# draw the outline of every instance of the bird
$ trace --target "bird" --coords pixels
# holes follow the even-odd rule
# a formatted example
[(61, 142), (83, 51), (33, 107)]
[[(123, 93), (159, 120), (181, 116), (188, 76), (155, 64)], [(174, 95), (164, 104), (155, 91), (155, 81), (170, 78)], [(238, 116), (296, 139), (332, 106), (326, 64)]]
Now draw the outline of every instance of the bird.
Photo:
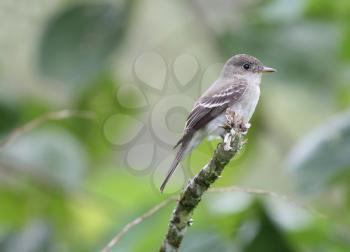
[(193, 108), (187, 118), (182, 136), (173, 149), (179, 147), (174, 160), (169, 169), (163, 182), (160, 187), (160, 191), (162, 192), (179, 163), (200, 143), (207, 137), (215, 137), (219, 136), (223, 137), (225, 131), (223, 127), (227, 120), (225, 114), (226, 110), (229, 109), (242, 119), (243, 125), (250, 126), (249, 122), (254, 112), (259, 100), (260, 94), (260, 85), (263, 73), (276, 72), (274, 68), (264, 66), (260, 60), (248, 54), (237, 54), (228, 59), (223, 68), (218, 78), (213, 83), (199, 98), (195, 103)]

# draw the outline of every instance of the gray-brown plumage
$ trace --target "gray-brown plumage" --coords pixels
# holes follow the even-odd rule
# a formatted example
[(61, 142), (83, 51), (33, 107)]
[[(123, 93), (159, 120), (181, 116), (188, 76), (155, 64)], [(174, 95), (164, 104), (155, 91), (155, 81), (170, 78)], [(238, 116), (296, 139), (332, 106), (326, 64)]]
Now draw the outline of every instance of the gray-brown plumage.
[(195, 104), (187, 119), (183, 135), (174, 148), (180, 146), (175, 158), (160, 188), (163, 191), (167, 183), (181, 160), (189, 153), (206, 137), (210, 135), (218, 136), (222, 136), (225, 130), (221, 127), (226, 123), (225, 113), (226, 109), (229, 108), (243, 119), (243, 123), (248, 124), (258, 102), (260, 94), (260, 87), (261, 77), (263, 72), (275, 72), (276, 70), (272, 68), (266, 67), (257, 59), (249, 55), (244, 54), (240, 54), (232, 57), (226, 62), (219, 77), (203, 95), (198, 100)]

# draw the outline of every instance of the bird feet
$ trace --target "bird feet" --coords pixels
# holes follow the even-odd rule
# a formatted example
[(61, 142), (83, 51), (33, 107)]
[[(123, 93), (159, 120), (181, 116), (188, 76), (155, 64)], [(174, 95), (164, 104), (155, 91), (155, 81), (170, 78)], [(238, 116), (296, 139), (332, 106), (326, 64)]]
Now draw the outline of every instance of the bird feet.
[(235, 138), (238, 134), (238, 136), (247, 134), (248, 130), (251, 126), (250, 123), (244, 123), (243, 118), (229, 108), (226, 111), (226, 119), (227, 119), (226, 123), (222, 126), (225, 130), (224, 141), (224, 149), (227, 151), (232, 150), (232, 142)]
[(235, 132), (243, 134), (246, 134), (251, 126), (251, 124), (249, 123), (244, 123), (243, 118), (229, 108), (228, 108), (225, 115), (227, 120), (225, 124), (222, 127), (228, 132), (235, 133)]

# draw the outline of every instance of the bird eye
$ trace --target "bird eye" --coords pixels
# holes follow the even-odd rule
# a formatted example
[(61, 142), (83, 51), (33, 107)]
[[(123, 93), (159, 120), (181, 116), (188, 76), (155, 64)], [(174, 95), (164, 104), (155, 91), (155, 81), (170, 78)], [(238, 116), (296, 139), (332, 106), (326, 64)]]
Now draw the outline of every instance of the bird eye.
[(251, 65), (247, 63), (243, 65), (243, 67), (245, 70), (249, 70), (251, 66), (249, 66)]

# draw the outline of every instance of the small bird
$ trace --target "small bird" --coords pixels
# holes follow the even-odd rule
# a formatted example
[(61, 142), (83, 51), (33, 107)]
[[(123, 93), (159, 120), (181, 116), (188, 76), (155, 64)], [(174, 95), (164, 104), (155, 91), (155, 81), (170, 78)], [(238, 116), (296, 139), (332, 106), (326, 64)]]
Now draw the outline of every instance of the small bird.
[(240, 54), (232, 57), (226, 62), (219, 77), (199, 99), (195, 104), (187, 119), (182, 138), (177, 143), (174, 148), (179, 147), (177, 154), (160, 188), (163, 191), (172, 174), (173, 174), (180, 161), (184, 159), (205, 137), (212, 136), (219, 136), (223, 137), (225, 131), (223, 126), (226, 122), (225, 111), (229, 109), (241, 118), (243, 124), (249, 128), (249, 121), (254, 112), (260, 96), (260, 86), (262, 73), (269, 72), (277, 72), (272, 68), (264, 66), (261, 61), (254, 57), (246, 54)]

